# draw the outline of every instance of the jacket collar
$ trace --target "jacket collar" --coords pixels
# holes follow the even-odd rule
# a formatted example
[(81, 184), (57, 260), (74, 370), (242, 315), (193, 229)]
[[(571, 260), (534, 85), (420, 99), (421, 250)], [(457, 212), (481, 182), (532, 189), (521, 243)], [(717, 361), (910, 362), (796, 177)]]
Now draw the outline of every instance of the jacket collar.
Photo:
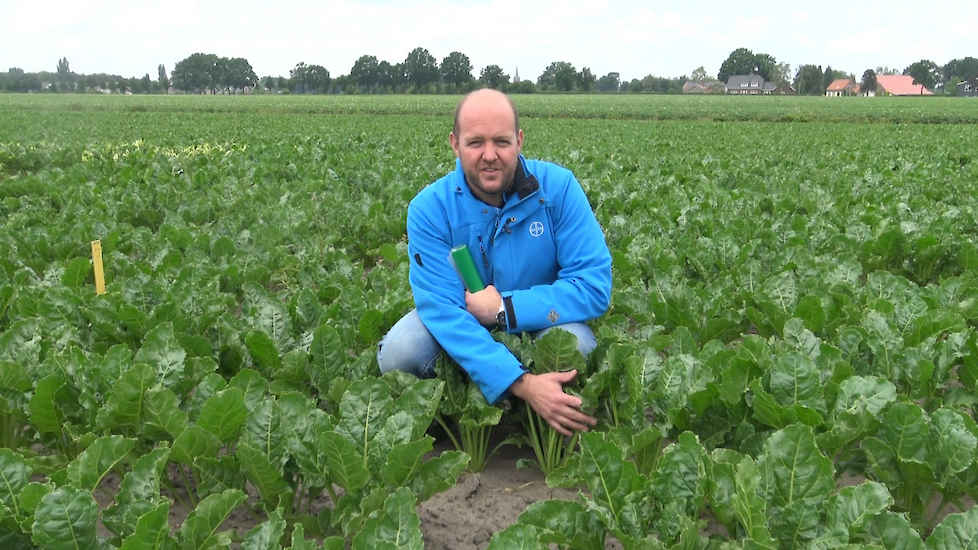
[(515, 193), (519, 198), (519, 200), (522, 200), (539, 189), (539, 183), (535, 176), (527, 171), (525, 165), (525, 160), (520, 154), (518, 164), (510, 190), (506, 193), (507, 197)]

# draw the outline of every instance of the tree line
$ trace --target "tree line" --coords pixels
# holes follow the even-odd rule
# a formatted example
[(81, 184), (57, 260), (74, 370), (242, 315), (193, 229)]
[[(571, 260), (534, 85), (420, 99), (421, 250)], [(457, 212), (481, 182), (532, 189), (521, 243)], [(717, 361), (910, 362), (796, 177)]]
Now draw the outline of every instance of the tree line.
[(778, 62), (773, 56), (763, 53), (755, 54), (747, 48), (738, 48), (731, 53), (721, 66), (717, 79), (724, 82), (732, 75), (759, 75), (765, 80), (780, 84), (791, 84), (798, 94), (822, 95), (834, 80), (848, 78), (860, 84), (862, 89), (875, 91), (877, 87), (877, 75), (903, 74), (913, 76), (915, 84), (923, 86), (936, 93), (954, 94), (958, 83), (978, 76), (978, 58), (966, 57), (952, 60), (942, 66), (930, 60), (921, 60), (910, 65), (902, 71), (883, 66), (865, 70), (859, 80), (855, 74), (833, 69), (829, 64), (823, 70), (821, 65), (803, 64), (798, 67), (792, 79), (790, 65)]
[[(834, 79), (843, 78), (857, 80), (855, 74), (813, 64), (801, 64), (792, 76), (791, 66), (766, 53), (754, 53), (745, 47), (734, 50), (722, 64), (714, 82), (702, 66), (687, 75), (671, 78), (648, 75), (641, 79), (624, 80), (617, 71), (598, 77), (587, 66), (578, 70), (568, 61), (554, 61), (534, 80), (512, 77), (496, 64), (484, 66), (476, 79), (469, 56), (455, 50), (440, 62), (424, 48), (417, 47), (401, 62), (393, 64), (369, 54), (358, 58), (348, 73), (334, 78), (325, 66), (300, 62), (285, 76), (258, 77), (247, 59), (220, 57), (214, 54), (196, 53), (176, 63), (169, 77), (163, 64), (158, 65), (155, 81), (147, 72), (141, 79), (102, 74), (81, 75), (71, 71), (67, 58), (58, 59), (56, 72), (26, 73), (17, 67), (0, 74), (0, 90), (10, 92), (67, 92), (166, 93), (172, 89), (186, 93), (238, 93), (242, 92), (322, 94), (433, 93), (463, 93), (482, 87), (494, 88), (511, 93), (569, 92), (681, 93), (686, 81), (725, 83), (732, 75), (757, 75), (776, 84), (790, 84), (800, 94), (821, 95)], [(902, 73), (912, 75), (917, 83), (937, 93), (944, 91), (953, 94), (958, 83), (978, 75), (978, 58), (964, 57), (940, 66), (927, 59), (909, 65)], [(902, 74), (886, 66), (864, 71), (861, 82), (863, 89), (875, 90), (878, 74)]]

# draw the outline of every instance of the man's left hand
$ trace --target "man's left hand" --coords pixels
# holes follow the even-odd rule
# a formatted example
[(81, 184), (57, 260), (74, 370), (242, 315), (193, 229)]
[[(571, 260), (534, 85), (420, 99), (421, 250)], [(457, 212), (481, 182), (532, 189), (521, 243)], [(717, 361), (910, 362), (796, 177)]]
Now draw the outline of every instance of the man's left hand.
[(466, 306), (466, 310), (471, 314), (484, 326), (488, 327), (495, 326), (497, 322), (497, 316), (503, 298), (493, 285), (487, 285), (484, 290), (473, 293), (466, 291), (465, 296)]

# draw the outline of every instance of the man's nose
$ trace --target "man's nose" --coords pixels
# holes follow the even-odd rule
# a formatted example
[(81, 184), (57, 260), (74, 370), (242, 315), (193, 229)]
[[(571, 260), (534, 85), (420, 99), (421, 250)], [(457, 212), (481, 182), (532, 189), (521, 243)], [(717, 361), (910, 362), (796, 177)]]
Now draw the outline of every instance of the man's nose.
[(485, 160), (490, 161), (495, 160), (497, 155), (495, 149), (495, 147), (491, 144), (486, 144), (484, 149), (483, 156)]

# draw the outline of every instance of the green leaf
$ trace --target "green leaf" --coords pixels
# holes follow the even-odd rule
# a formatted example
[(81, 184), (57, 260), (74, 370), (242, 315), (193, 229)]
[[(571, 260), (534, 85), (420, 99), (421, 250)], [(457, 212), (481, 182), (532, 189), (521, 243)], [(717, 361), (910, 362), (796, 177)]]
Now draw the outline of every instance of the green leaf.
[(35, 510), (35, 520), (32, 527), (32, 541), (42, 548), (92, 550), (98, 548), (97, 523), (99, 512), (97, 503), (90, 492), (70, 486), (63, 486), (46, 495)]
[(166, 500), (139, 517), (134, 526), (133, 533), (124, 540), (120, 550), (174, 550), (177, 546), (176, 541), (170, 537), (170, 530), (169, 517), (170, 503)]
[(240, 430), (248, 415), (244, 400), (244, 392), (238, 388), (230, 388), (216, 393), (205, 402), (195, 424), (216, 435), (222, 443), (230, 443), (237, 439)]
[[(536, 527), (539, 533), (537, 540), (543, 543), (552, 543), (562, 547), (568, 547), (584, 550), (603, 550), (605, 546), (606, 532), (596, 521), (596, 516), (589, 514), (584, 505), (578, 502), (559, 500), (546, 500), (532, 503), (518, 518), (518, 524)], [(495, 535), (492, 540), (496, 540)]]
[(228, 384), (227, 388), (237, 388), (243, 391), (245, 405), (248, 410), (252, 410), (265, 400), (267, 393), (268, 381), (257, 372), (251, 369), (241, 369), (231, 380)]
[(113, 505), (102, 512), (102, 520), (106, 527), (121, 537), (129, 536), (136, 525), (136, 520), (156, 507), (160, 498), (160, 478), (169, 458), (169, 448), (158, 448), (138, 458), (131, 471), (127, 473), (121, 483)]
[(81, 288), (88, 282), (89, 276), (93, 271), (92, 260), (88, 258), (76, 257), (69, 262), (62, 276), (62, 284), (69, 288)]
[(143, 433), (147, 436), (162, 439), (173, 439), (183, 432), (188, 423), (187, 414), (179, 409), (177, 396), (168, 388), (157, 385), (145, 393), (143, 403), (144, 410), (143, 415)]
[(545, 550), (549, 548), (545, 543), (540, 541), (539, 536), (538, 529), (533, 526), (517, 523), (495, 533), (491, 539), (487, 550)]
[(398, 487), (405, 486), (410, 478), (416, 474), (426, 453), (432, 450), (433, 445), (430, 436), (419, 440), (393, 446), (391, 450), (387, 455), (387, 461), (382, 473), (384, 483), (389, 486)]
[(212, 433), (199, 426), (190, 425), (174, 440), (170, 459), (180, 464), (191, 465), (196, 457), (215, 457), (222, 446), (220, 440)]
[(762, 491), (761, 482), (761, 475), (755, 462), (749, 457), (743, 457), (737, 465), (734, 480), (734, 492), (730, 498), (730, 504), (737, 519), (744, 529), (748, 540), (752, 541), (760, 548), (777, 548), (776, 542), (769, 531), (767, 521), (767, 504)]
[(577, 348), (577, 337), (571, 333), (558, 327), (549, 330), (546, 334), (535, 341), (533, 354), (534, 360), (532, 369), (534, 373), (559, 372), (567, 372), (575, 369), (579, 372), (584, 372), (586, 365), (584, 357)]
[(235, 457), (226, 455), (218, 458), (208, 457), (197, 457), (194, 461), (194, 465), (199, 477), (199, 483), (197, 489), (198, 495), (202, 497), (214, 493), (220, 493), (230, 489), (237, 489), (244, 490), (246, 484), (244, 476), (241, 472), (239, 460)]
[(18, 502), (21, 492), (31, 479), (32, 471), (25, 459), (19, 454), (9, 449), (0, 448), (0, 503), (13, 511), (15, 516), (20, 516), (21, 512)]
[(856, 486), (844, 487), (829, 499), (827, 505), (826, 523), (829, 528), (842, 527), (848, 535), (844, 542), (848, 542), (855, 535), (861, 535), (867, 533), (867, 527), (873, 519), (888, 509), (895, 502), (885, 486), (876, 482), (868, 481)]
[(247, 479), (253, 483), (258, 490), (262, 499), (274, 506), (278, 505), (280, 495), (289, 490), (289, 486), (283, 477), (283, 472), (281, 466), (272, 462), (262, 450), (245, 443), (239, 443), (237, 447), (236, 456), (240, 462), (242, 471)]
[(110, 436), (97, 439), (74, 460), (68, 464), (68, 482), (75, 487), (91, 492), (98, 486), (104, 476), (126, 457), (135, 445), (136, 441), (118, 436)]
[(245, 342), (255, 362), (266, 375), (270, 376), (279, 370), (282, 364), (281, 358), (279, 350), (274, 341), (268, 334), (260, 330), (254, 330), (245, 335)]
[(96, 424), (101, 430), (114, 431), (120, 428), (128, 428), (124, 432), (135, 435), (142, 425), (144, 414), (144, 398), (147, 391), (156, 384), (156, 377), (149, 365), (141, 364), (135, 364), (121, 375), (115, 384), (104, 405), (97, 414)]
[(362, 316), (357, 326), (357, 331), (360, 343), (364, 346), (369, 346), (376, 345), (382, 335), (381, 330), (384, 323), (384, 319), (383, 312), (376, 309), (368, 309)]
[(822, 396), (822, 388), (819, 369), (809, 356), (795, 352), (791, 352), (777, 359), (769, 372), (769, 382), (770, 392), (780, 405), (789, 407), (794, 405), (798, 405), (818, 411), (825, 411), (825, 405)]
[(963, 471), (973, 465), (978, 455), (978, 437), (969, 431), (966, 421), (961, 412), (945, 408), (940, 408), (931, 415), (932, 440), (934, 448), (932, 455), (934, 470), (945, 483), (953, 475)]
[(626, 460), (621, 449), (606, 439), (604, 435), (594, 432), (583, 432), (580, 438), (580, 466), (587, 480), (593, 503), (588, 506), (598, 517), (608, 530), (615, 534), (622, 533), (638, 537), (644, 536), (645, 514), (645, 507), (640, 504), (642, 500), (647, 498), (648, 483), (638, 472), (633, 462)]
[(279, 541), (283, 537), (286, 527), (286, 523), (282, 516), (280, 508), (270, 513), (268, 520), (256, 526), (249, 531), (241, 545), (241, 550), (280, 550), (282, 547)]
[(366, 468), (365, 461), (353, 444), (346, 438), (334, 432), (327, 432), (320, 435), (320, 447), (325, 457), (328, 470), (333, 481), (349, 492), (355, 491), (365, 486), (370, 478), (370, 473)]
[(966, 320), (960, 314), (945, 310), (932, 310), (925, 315), (914, 320), (905, 338), (907, 346), (914, 347), (919, 345), (926, 339), (937, 336), (943, 333), (954, 333), (966, 331), (968, 327)]
[(348, 360), (342, 341), (336, 330), (327, 325), (322, 325), (315, 330), (310, 350), (313, 360), (307, 368), (307, 373), (321, 396), (327, 394), (333, 380), (342, 377), (345, 373)]
[(796, 501), (813, 499), (821, 502), (835, 490), (834, 473), (832, 462), (821, 454), (816, 444), (812, 429), (807, 426), (796, 424), (776, 432), (765, 442), (762, 453), (758, 461), (758, 468), (761, 474), (762, 488), (770, 505), (780, 509)]
[(389, 496), (385, 502), (383, 512), (366, 520), (362, 529), (353, 539), (352, 548), (356, 550), (373, 550), (378, 548), (409, 549), (421, 550), (424, 546), (420, 526), (420, 520), (415, 510), (416, 498), (410, 490), (402, 487)]
[(664, 506), (672, 502), (680, 503), (687, 515), (697, 518), (701, 510), (697, 509), (705, 503), (706, 491), (705, 467), (706, 451), (693, 433), (685, 432), (679, 435), (677, 442), (667, 447), (659, 459), (656, 471), (651, 480), (650, 488), (655, 501)]
[(373, 378), (369, 378), (353, 383), (343, 395), (340, 403), (339, 420), (334, 430), (348, 439), (354, 446), (363, 459), (367, 458), (371, 443), (380, 433), (384, 426), (393, 406), (393, 400), (390, 395), (389, 387), (383, 381)]
[(422, 463), (417, 476), (411, 479), (410, 487), (420, 501), (425, 501), (435, 494), (454, 487), (461, 472), (465, 469), (469, 462), (469, 455), (459, 451), (444, 451), (437, 456)]
[(926, 545), (929, 550), (957, 550), (978, 548), (978, 506), (974, 506), (966, 512), (950, 514), (944, 518), (927, 539)]
[(142, 346), (134, 358), (134, 362), (148, 364), (154, 371), (158, 379), (165, 386), (179, 393), (178, 388), (184, 381), (184, 365), (187, 355), (176, 337), (172, 323), (167, 322), (161, 324), (146, 334), (142, 342)]
[(44, 434), (62, 434), (63, 413), (58, 405), (57, 393), (65, 384), (65, 380), (57, 375), (49, 375), (39, 381), (30, 400), (29, 409), (31, 413), (30, 418), (31, 423), (36, 427), (38, 432)]
[[(912, 526), (905, 515), (886, 511), (872, 519), (867, 528), (867, 542), (877, 543), (886, 549), (909, 550), (923, 550), (925, 546), (920, 535)], [(944, 548), (949, 549), (962, 549), (966, 547), (953, 544)], [(934, 538), (932, 534), (928, 541)]]
[(231, 512), (246, 500), (248, 496), (243, 492), (232, 488), (222, 493), (211, 495), (202, 500), (190, 514), (180, 529), (181, 547), (185, 550), (196, 550), (206, 548), (215, 541), (217, 531), (225, 520), (230, 516)]

